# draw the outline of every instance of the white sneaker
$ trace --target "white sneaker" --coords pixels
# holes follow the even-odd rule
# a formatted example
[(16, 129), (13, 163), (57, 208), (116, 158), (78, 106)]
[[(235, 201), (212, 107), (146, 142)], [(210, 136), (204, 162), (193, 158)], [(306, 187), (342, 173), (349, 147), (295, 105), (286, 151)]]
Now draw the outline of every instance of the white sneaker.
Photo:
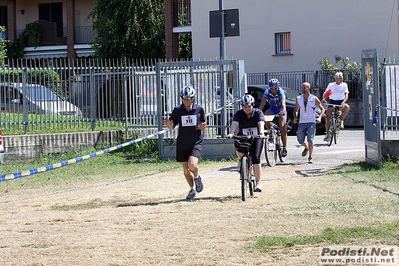
[(260, 182), (258, 182), (255, 187), (255, 192), (262, 192), (262, 186)]

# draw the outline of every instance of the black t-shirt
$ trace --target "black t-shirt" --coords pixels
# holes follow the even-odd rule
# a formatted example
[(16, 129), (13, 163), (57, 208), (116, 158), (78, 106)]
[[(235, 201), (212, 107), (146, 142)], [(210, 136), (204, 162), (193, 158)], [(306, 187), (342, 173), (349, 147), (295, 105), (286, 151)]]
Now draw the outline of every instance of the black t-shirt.
[(263, 112), (259, 109), (255, 108), (253, 108), (250, 118), (249, 119), (246, 113), (245, 113), (243, 109), (239, 110), (234, 114), (233, 121), (235, 121), (239, 123), (239, 130), (238, 135), (259, 135), (259, 133), (258, 122), (263, 121), (265, 120)]
[(177, 149), (189, 149), (197, 145), (203, 145), (203, 138), (201, 130), (197, 129), (199, 124), (206, 121), (205, 112), (202, 106), (194, 103), (191, 110), (187, 111), (183, 104), (176, 106), (172, 112), (171, 120), (173, 121), (174, 125), (179, 125), (177, 141), (176, 146)]

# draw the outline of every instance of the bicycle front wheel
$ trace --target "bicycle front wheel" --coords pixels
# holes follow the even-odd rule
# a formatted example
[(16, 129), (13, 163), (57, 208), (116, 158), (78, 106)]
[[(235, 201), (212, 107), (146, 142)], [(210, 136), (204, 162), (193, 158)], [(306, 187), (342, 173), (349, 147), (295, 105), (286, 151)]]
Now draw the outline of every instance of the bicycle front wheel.
[(250, 179), (248, 179), (248, 184), (250, 196), (254, 196), (254, 193), (256, 185), (255, 177), (252, 172), (251, 174), (250, 172)]
[(265, 150), (265, 155), (266, 163), (271, 167), (275, 166), (276, 163), (277, 153), (275, 141), (275, 135), (273, 134), (268, 134), (266, 139), (264, 148)]
[(242, 201), (245, 201), (247, 197), (247, 188), (249, 177), (249, 163), (247, 155), (244, 155), (241, 159), (241, 167), (240, 171), (241, 181), (241, 193)]
[(329, 129), (328, 136), (329, 134), (329, 139), (327, 145), (330, 146), (331, 146), (332, 143), (335, 138), (336, 126), (336, 122), (334, 118), (332, 117), (330, 120)]
[(334, 139), (334, 143), (337, 144), (338, 139), (340, 130), (340, 126), (339, 119), (337, 118), (335, 118), (335, 130)]

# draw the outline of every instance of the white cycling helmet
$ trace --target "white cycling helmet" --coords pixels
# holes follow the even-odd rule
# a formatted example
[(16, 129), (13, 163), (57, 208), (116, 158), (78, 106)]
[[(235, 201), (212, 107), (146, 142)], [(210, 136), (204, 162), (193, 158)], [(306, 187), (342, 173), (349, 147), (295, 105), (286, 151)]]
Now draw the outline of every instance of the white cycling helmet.
[(183, 88), (182, 88), (180, 92), (180, 96), (184, 99), (190, 99), (195, 97), (195, 92), (194, 88), (190, 85), (188, 85)]
[(255, 102), (255, 98), (254, 100), (253, 96), (249, 95), (244, 95), (240, 100), (240, 102), (242, 106), (252, 106)]

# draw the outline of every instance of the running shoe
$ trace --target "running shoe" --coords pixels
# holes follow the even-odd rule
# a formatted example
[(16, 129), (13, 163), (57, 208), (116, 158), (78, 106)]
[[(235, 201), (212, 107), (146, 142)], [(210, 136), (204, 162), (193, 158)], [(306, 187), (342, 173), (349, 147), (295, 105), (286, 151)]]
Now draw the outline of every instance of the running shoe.
[(256, 192), (262, 192), (262, 186), (259, 181), (257, 184), (256, 182), (255, 191)]
[(326, 134), (323, 140), (324, 141), (328, 142), (329, 140), (329, 134)]
[(344, 128), (344, 120), (340, 120), (339, 122), (341, 130), (342, 129)]
[(189, 200), (193, 199), (196, 195), (197, 192), (193, 189), (191, 189), (186, 197), (187, 200)]
[(303, 152), (302, 153), (302, 157), (305, 157), (308, 153), (308, 148), (304, 148)]
[(195, 185), (196, 191), (197, 192), (199, 193), (200, 192), (203, 190), (203, 185), (200, 175), (199, 177), (199, 174), (197, 178), (194, 178)]
[(286, 148), (283, 148), (282, 153), (282, 157), (286, 157), (287, 156), (287, 152)]
[(311, 155), (308, 159), (308, 163), (312, 163), (313, 161), (312, 162), (312, 158)]

